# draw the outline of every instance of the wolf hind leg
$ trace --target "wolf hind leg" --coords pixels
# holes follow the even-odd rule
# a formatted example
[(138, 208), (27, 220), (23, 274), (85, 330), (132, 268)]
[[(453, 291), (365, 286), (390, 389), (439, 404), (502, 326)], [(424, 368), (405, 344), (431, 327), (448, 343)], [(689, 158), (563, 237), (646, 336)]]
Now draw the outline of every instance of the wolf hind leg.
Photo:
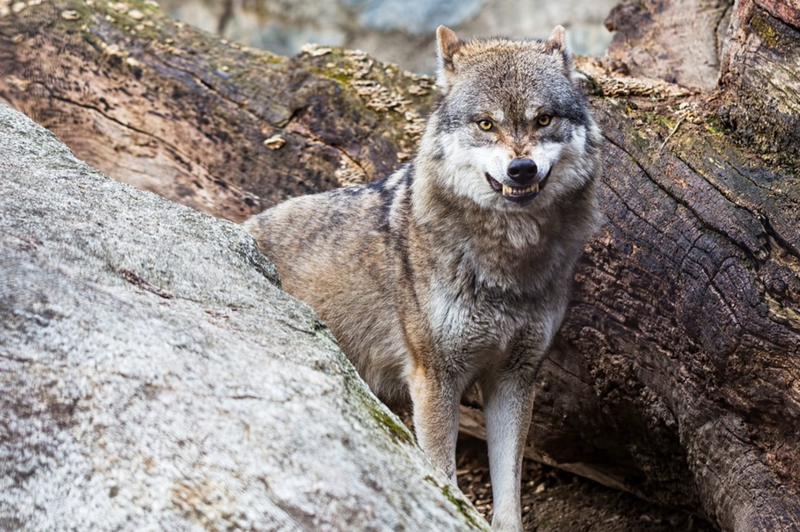
[(482, 382), (484, 401), (484, 409), (494, 509), (492, 523), (492, 527), (495, 532), (522, 532), (521, 507), (520, 500), (522, 457), (530, 423), (534, 400), (533, 377), (536, 371), (527, 369), (499, 372)]

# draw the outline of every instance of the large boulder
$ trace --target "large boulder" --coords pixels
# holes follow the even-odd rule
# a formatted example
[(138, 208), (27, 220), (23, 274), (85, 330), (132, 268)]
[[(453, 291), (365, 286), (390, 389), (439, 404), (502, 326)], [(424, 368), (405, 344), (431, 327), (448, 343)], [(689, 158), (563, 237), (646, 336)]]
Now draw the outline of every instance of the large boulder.
[(19, 113), (0, 104), (0, 388), (0, 531), (123, 531), (231, 530), (274, 531), (488, 530), (488, 526), (456, 487), (430, 465), (405, 427), (372, 396), (311, 309), (281, 291), (275, 271), (240, 227), (111, 180), (75, 158), (54, 136)]

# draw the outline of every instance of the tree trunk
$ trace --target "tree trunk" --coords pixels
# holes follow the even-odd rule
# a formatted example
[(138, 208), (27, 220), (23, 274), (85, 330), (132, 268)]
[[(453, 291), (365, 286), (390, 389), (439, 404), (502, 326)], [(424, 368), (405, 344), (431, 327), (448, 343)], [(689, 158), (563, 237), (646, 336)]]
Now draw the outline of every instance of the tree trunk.
[[(655, 501), (696, 511), (728, 531), (800, 531), (800, 174), (796, 162), (800, 152), (800, 9), (774, 0), (742, 0), (731, 7), (725, 2), (651, 0), (617, 8), (607, 23), (619, 31), (608, 62), (584, 58), (578, 65), (591, 76), (594, 111), (606, 135), (605, 174), (600, 191), (606, 222), (580, 263), (572, 304), (560, 336), (544, 366), (529, 438), (528, 455)], [(31, 5), (0, 18), (0, 98), (32, 116), (67, 142), (79, 156), (111, 175), (219, 216), (239, 220), (286, 197), (384, 175), (411, 153), (433, 99), (430, 80), (398, 71), (358, 53), (315, 47), (291, 60), (225, 43), (172, 21), (145, 2), (87, 8), (83, 2), (61, 0), (53, 4)], [(482, 431), (479, 411), (464, 406), (462, 429), (478, 435)], [(689, 20), (700, 49), (684, 47)], [(659, 46), (647, 63), (636, 46)]]

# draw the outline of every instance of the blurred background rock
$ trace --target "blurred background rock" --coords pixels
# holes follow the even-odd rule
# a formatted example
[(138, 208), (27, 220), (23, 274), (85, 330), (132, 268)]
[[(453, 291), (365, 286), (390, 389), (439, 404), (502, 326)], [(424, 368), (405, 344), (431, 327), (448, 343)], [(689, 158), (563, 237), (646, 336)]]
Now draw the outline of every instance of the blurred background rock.
[(618, 0), (288, 0), (162, 0), (161, 6), (174, 17), (207, 31), (218, 33), (230, 40), (283, 55), (294, 55), (307, 43), (343, 46), (352, 49), (360, 49), (381, 60), (391, 62), (411, 71), (430, 74), (435, 70), (434, 34), (438, 24), (445, 24), (465, 37), (501, 35), (518, 38), (527, 37), (546, 38), (557, 23), (566, 27), (571, 51), (580, 54), (601, 55), (612, 38), (602, 22)]

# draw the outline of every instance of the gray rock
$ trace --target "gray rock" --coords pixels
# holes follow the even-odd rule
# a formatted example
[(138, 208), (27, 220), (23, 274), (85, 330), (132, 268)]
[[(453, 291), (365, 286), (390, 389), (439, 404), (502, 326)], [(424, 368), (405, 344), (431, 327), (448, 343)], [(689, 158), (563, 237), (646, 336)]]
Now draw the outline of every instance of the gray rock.
[(488, 530), (488, 525), (442, 474), (433, 470), (403, 425), (371, 395), (312, 311), (280, 290), (275, 271), (240, 227), (113, 181), (76, 159), (55, 137), (20, 114), (0, 104), (0, 324), (0, 531), (277, 531)]

